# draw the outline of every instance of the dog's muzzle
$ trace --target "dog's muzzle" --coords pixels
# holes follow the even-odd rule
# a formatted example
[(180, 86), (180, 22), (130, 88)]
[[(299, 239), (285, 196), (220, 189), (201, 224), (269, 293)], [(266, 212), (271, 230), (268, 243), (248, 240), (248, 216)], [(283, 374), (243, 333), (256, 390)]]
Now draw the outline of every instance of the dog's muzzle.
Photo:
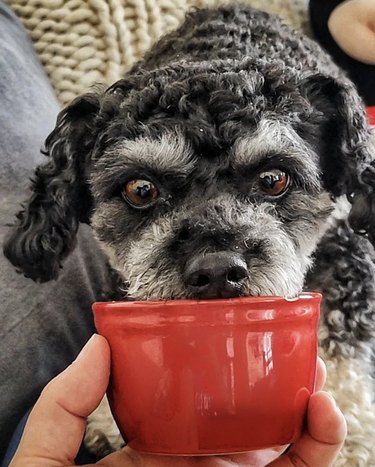
[(248, 277), (248, 269), (245, 261), (238, 254), (231, 252), (217, 252), (215, 253), (209, 253), (195, 257), (186, 263), (184, 274), (185, 283), (192, 297), (201, 299), (218, 298), (227, 298), (241, 296), (245, 286), (245, 282)]

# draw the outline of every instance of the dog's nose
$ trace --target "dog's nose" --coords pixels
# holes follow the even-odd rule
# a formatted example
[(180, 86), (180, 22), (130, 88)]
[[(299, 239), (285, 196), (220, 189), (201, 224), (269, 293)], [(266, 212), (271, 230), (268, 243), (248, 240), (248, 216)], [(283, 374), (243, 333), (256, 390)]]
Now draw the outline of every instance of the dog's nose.
[(226, 298), (235, 297), (241, 295), (244, 287), (244, 282), (248, 275), (248, 271), (246, 263), (239, 255), (231, 252), (219, 252), (215, 253), (209, 253), (193, 259), (187, 263), (184, 274), (185, 282), (190, 292), (194, 298)]

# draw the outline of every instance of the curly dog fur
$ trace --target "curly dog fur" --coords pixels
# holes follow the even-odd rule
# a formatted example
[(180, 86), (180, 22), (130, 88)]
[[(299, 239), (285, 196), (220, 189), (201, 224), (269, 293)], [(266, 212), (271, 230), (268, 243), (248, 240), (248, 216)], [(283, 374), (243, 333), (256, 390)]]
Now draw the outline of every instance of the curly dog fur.
[[(14, 265), (34, 280), (46, 281), (56, 277), (63, 261), (74, 247), (79, 222), (90, 223), (100, 244), (121, 279), (120, 296), (138, 300), (175, 298), (273, 294), (291, 297), (306, 289), (321, 290), (324, 298), (320, 328), (320, 350), (329, 368), (328, 385), (348, 420), (349, 436), (337, 465), (364, 466), (375, 465), (375, 425), (373, 365), (375, 326), (375, 298), (374, 243), (375, 238), (374, 151), (363, 105), (352, 83), (315, 42), (286, 26), (276, 17), (241, 5), (190, 12), (181, 28), (162, 38), (122, 80), (78, 98), (59, 114), (56, 127), (46, 141), (47, 163), (36, 170), (32, 197), (18, 215), (18, 222), (7, 241), (4, 252)], [(196, 273), (207, 267), (211, 273), (217, 264), (231, 268), (233, 279), (222, 287), (210, 282), (213, 277)], [(136, 180), (143, 182), (135, 195), (146, 205), (134, 205), (123, 193)], [(269, 194), (284, 175), (290, 182), (280, 197)]]

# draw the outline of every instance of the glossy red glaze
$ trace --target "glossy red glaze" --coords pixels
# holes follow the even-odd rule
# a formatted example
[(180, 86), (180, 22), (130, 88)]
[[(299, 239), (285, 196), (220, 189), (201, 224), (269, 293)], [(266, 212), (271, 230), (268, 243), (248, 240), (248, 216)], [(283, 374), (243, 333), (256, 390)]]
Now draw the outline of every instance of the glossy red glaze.
[(369, 106), (371, 107), (367, 107), (368, 120), (369, 120), (370, 125), (375, 126), (375, 106)]
[(159, 302), (123, 302), (95, 303), (93, 307), (98, 332), (108, 339), (112, 354), (111, 384), (108, 393), (112, 411), (122, 433), (134, 449), (152, 453), (197, 455), (201, 454), (238, 452), (291, 443), (300, 435), (309, 397), (314, 387), (317, 352), (317, 325), (321, 296), (317, 294), (303, 294), (299, 299), (290, 301), (276, 297), (257, 297), (222, 300), (192, 301), (186, 300)]

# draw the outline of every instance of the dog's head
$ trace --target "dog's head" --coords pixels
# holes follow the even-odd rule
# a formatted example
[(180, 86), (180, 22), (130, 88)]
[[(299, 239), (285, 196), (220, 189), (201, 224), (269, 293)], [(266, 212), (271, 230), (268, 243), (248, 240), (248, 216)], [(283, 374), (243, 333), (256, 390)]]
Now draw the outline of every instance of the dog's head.
[(151, 72), (138, 72), (103, 91), (81, 96), (59, 114), (56, 127), (46, 141), (47, 163), (37, 169), (30, 201), (18, 215), (18, 224), (5, 245), (5, 255), (30, 278), (43, 281), (56, 277), (61, 263), (73, 248), (79, 222), (90, 222), (113, 267), (123, 276), (129, 297), (140, 300), (192, 297), (220, 297), (267, 294), (291, 296), (300, 293), (312, 253), (326, 228), (337, 198), (346, 195), (352, 204), (350, 222), (355, 230), (365, 230), (373, 240), (375, 233), (373, 166), (368, 126), (358, 95), (352, 86), (322, 75), (304, 76), (286, 68), (246, 60), (222, 71), (220, 63), (186, 66), (178, 65)]

